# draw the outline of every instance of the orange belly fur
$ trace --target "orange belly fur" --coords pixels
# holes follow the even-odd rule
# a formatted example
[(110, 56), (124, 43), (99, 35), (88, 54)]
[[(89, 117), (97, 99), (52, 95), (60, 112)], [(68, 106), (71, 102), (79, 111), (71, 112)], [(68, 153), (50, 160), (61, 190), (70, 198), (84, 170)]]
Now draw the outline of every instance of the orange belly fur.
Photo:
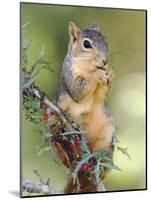
[(92, 96), (85, 102), (81, 103), (77, 103), (74, 101), (72, 99), (69, 95), (65, 95), (60, 98), (60, 101), (59, 106), (65, 111), (67, 111), (76, 123), (78, 125), (83, 127), (84, 124), (84, 131), (86, 131), (88, 140), (89, 141), (89, 145), (92, 150), (98, 150), (109, 147), (112, 141), (112, 136), (114, 131), (113, 124), (111, 120), (112, 119), (107, 118), (104, 112), (102, 104), (107, 91), (107, 87), (99, 85), (96, 89)]

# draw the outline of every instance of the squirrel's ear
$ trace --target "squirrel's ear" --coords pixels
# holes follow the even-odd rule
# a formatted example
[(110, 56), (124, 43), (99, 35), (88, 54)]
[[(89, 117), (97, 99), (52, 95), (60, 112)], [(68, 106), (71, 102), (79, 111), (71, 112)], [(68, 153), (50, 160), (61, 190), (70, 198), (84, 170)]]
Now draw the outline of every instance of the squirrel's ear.
[(72, 43), (73, 44), (80, 36), (80, 30), (73, 22), (69, 22), (69, 30), (70, 40)]
[(93, 21), (90, 25), (90, 29), (95, 30), (99, 32), (100, 30), (98, 23), (95, 21)]

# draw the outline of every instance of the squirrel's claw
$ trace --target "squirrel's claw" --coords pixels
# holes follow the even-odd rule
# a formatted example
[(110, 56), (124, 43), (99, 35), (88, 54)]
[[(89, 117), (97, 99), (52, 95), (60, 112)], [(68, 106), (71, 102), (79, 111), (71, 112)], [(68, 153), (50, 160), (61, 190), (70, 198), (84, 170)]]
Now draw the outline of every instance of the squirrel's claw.
[(101, 83), (103, 83), (105, 85), (109, 86), (113, 77), (113, 70), (108, 68), (103, 69), (105, 70), (100, 70), (100, 79)]

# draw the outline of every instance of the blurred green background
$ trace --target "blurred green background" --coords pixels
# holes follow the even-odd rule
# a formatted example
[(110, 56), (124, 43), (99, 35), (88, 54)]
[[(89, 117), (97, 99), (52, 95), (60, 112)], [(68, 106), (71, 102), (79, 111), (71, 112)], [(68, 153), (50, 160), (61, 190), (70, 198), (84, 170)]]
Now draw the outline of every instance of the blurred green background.
[[(146, 161), (145, 148), (146, 150), (145, 137), (146, 133), (145, 128), (145, 79), (145, 47), (145, 28), (145, 11), (95, 8), (48, 5), (21, 3), (21, 24), (31, 21), (25, 30), (25, 39), (32, 39), (32, 44), (29, 50), (29, 63), (33, 63), (38, 57), (40, 53), (43, 44), (45, 48), (45, 58), (54, 64), (57, 71), (59, 72), (65, 55), (67, 51), (68, 41), (68, 25), (69, 21), (74, 21), (81, 29), (88, 28), (91, 21), (95, 20), (100, 24), (101, 30), (107, 37), (110, 49), (111, 57), (111, 65), (114, 71), (115, 75), (110, 92), (108, 96), (108, 104), (117, 126), (117, 135), (120, 142), (119, 146), (127, 147), (132, 159), (130, 160), (120, 152), (116, 151), (114, 155), (114, 161), (116, 165), (120, 167), (122, 172), (112, 170), (105, 181), (106, 190), (117, 190), (140, 189), (145, 188), (146, 176), (145, 178)], [(65, 169), (58, 165), (54, 160), (50, 152), (45, 152), (39, 156), (37, 154), (37, 147), (42, 143), (40, 134), (35, 130), (37, 126), (23, 119), (23, 177), (37, 182), (38, 178), (34, 175), (33, 170), (37, 169), (42, 176), (47, 179), (49, 177), (52, 184), (62, 190), (66, 182), (66, 173)], [(42, 70), (38, 76), (37, 85), (53, 100), (55, 97), (59, 81), (59, 74)]]

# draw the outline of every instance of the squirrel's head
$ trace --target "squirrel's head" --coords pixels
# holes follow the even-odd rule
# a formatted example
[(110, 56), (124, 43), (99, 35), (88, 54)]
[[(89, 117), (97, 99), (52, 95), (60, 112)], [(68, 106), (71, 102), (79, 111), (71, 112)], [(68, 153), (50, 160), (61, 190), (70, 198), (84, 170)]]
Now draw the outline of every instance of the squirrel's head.
[(99, 25), (95, 22), (92, 22), (90, 26), (90, 28), (84, 30), (80, 30), (73, 22), (69, 22), (69, 31), (70, 39), (69, 43), (68, 52), (73, 56), (78, 59), (93, 62), (93, 65), (97, 68), (103, 69), (106, 64), (108, 64), (109, 60), (108, 44), (107, 43), (106, 39), (102, 34), (99, 29)]

